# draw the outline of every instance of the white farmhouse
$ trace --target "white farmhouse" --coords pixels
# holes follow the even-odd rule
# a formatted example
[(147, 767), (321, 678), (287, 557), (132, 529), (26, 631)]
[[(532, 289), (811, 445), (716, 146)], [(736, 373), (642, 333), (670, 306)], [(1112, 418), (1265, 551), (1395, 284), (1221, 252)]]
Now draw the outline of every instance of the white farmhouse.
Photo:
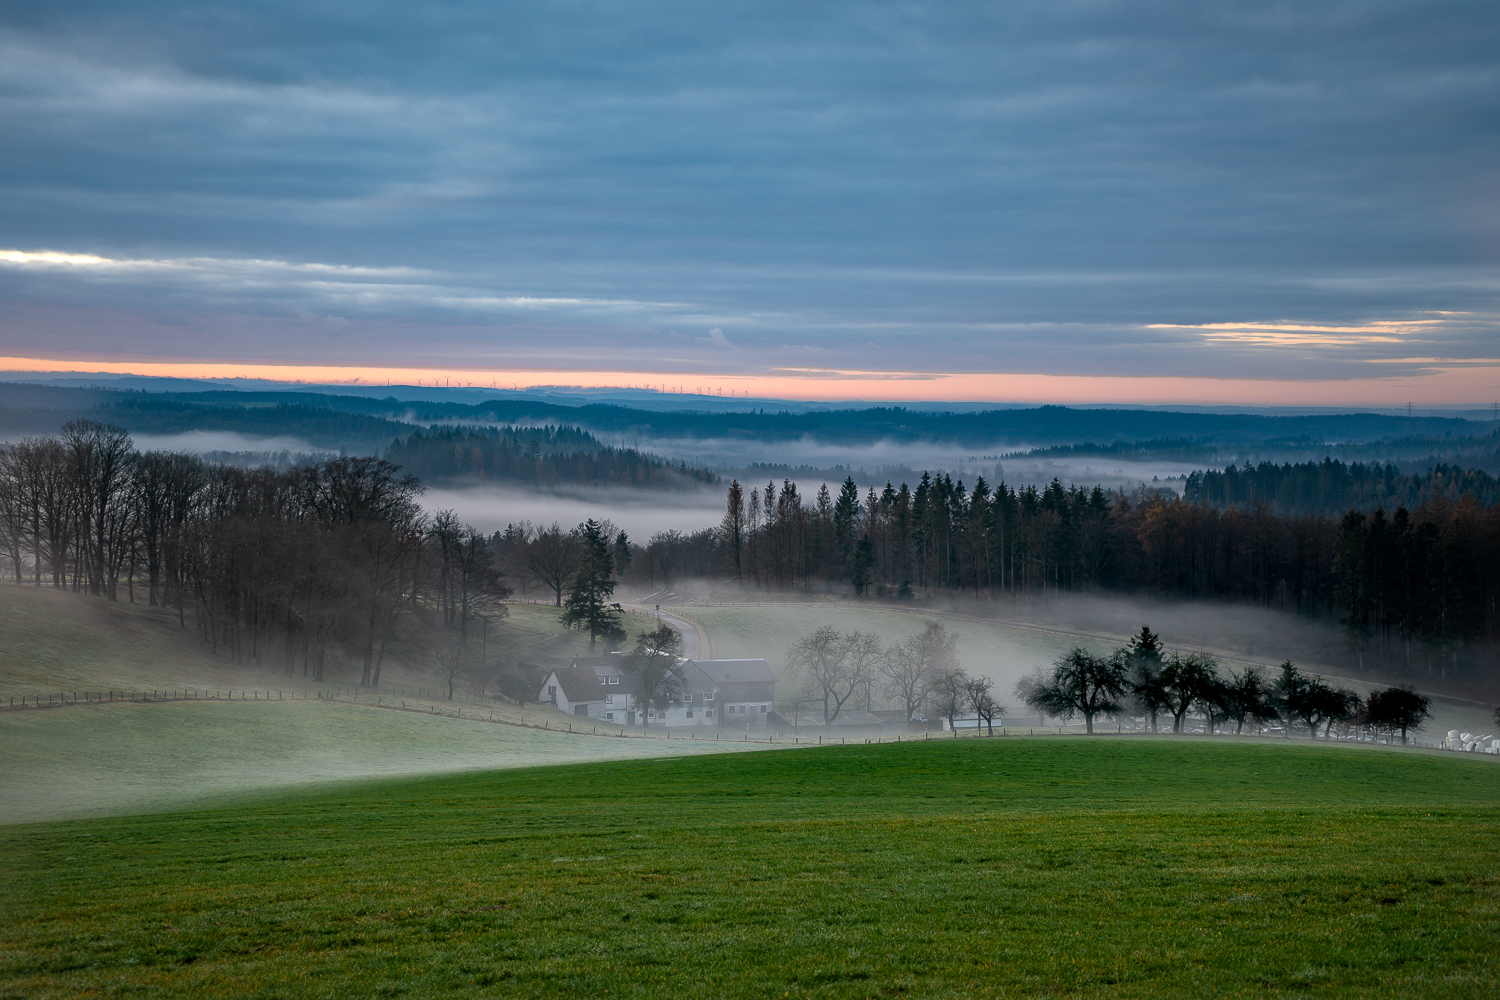
[(765, 727), (773, 705), (775, 676), (764, 659), (680, 660), (675, 669), (680, 682), (679, 692), (668, 705), (643, 708), (638, 704), (636, 687), (622, 668), (624, 659), (619, 653), (603, 657), (575, 658), (572, 666), (551, 669), (543, 680), (538, 700), (569, 714), (583, 715), (617, 724), (745, 730)]

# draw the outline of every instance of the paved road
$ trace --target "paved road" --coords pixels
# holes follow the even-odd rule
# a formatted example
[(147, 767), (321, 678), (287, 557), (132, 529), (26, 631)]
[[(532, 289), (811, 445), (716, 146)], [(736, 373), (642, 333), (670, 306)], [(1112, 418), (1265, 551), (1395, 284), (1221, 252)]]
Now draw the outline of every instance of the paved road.
[[(712, 655), (711, 644), (705, 631), (693, 622), (667, 611), (660, 611), (660, 619), (675, 628), (682, 637), (682, 657), (690, 659), (706, 658)], [(624, 606), (652, 614), (659, 614), (653, 606), (627, 603)]]

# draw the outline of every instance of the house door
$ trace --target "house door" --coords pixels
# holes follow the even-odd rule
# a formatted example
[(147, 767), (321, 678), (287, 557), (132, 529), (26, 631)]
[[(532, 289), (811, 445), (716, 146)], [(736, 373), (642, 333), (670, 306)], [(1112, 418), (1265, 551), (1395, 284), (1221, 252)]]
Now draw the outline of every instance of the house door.
[(633, 709), (627, 712), (627, 724), (632, 726), (636, 724), (636, 713)]

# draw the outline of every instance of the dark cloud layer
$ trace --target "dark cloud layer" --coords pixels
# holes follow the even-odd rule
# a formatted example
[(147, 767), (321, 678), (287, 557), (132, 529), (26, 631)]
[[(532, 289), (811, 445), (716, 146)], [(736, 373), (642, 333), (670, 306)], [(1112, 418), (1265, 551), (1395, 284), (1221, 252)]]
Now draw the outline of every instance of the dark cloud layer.
[[(1493, 2), (817, 4), (126, 4), (57, 3), (0, 9), (0, 249), (98, 255), (113, 263), (0, 261), (0, 344), (9, 352), (211, 353), (221, 339), (277, 360), (384, 359), (567, 364), (604, 351), (617, 363), (750, 368), (815, 360), (824, 366), (1271, 375), (1359, 374), (1371, 359), (1493, 357), (1500, 254), (1500, 10)], [(1202, 336), (1192, 324), (1281, 323), (1351, 330), (1255, 340)], [(1463, 315), (1380, 339), (1358, 332), (1369, 323), (1431, 319), (1436, 310)]]

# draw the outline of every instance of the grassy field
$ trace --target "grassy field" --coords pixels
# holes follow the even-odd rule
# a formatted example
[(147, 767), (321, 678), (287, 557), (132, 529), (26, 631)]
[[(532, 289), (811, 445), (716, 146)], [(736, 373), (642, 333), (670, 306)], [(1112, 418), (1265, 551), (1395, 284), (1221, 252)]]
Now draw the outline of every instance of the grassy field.
[[(439, 701), (409, 702), (414, 708), (435, 709), (441, 714), (370, 707), (373, 698), (362, 698), (360, 705), (342, 701), (230, 701), (94, 704), (42, 710), (0, 712), (0, 824), (199, 807), (256, 792), (369, 776), (410, 775), (758, 748), (683, 740), (610, 739), (476, 721), (492, 713), (490, 708)], [(547, 710), (494, 708), (493, 715), (536, 723), (548, 717), (555, 728), (573, 720), (585, 733), (591, 726)], [(599, 725), (599, 732), (617, 732), (619, 727)]]
[[(299, 676), (285, 677), (279, 656), (269, 657), (264, 664), (235, 663), (222, 647), (216, 655), (192, 627), (182, 628), (174, 611), (64, 592), (0, 583), (0, 698), (78, 690), (178, 688), (280, 688), (299, 691), (358, 682), (360, 665), (331, 657), (324, 684), (314, 684)], [(498, 655), (511, 648), (521, 656), (540, 650), (578, 656), (588, 652), (588, 636), (560, 628), (557, 609), (546, 605), (512, 605), (504, 622), (491, 634)], [(381, 681), (392, 686), (436, 686), (432, 676), (388, 659)], [(623, 622), (632, 638), (651, 623), (640, 616), (627, 616)]]
[(923, 742), (595, 764), (366, 783), (201, 812), (0, 828), (0, 996), (295, 997), (579, 996), (720, 997), (1261, 996), (1486, 997), (1500, 984), (1500, 768), (1489, 760), (1348, 748), (1180, 740), (1036, 738)]

